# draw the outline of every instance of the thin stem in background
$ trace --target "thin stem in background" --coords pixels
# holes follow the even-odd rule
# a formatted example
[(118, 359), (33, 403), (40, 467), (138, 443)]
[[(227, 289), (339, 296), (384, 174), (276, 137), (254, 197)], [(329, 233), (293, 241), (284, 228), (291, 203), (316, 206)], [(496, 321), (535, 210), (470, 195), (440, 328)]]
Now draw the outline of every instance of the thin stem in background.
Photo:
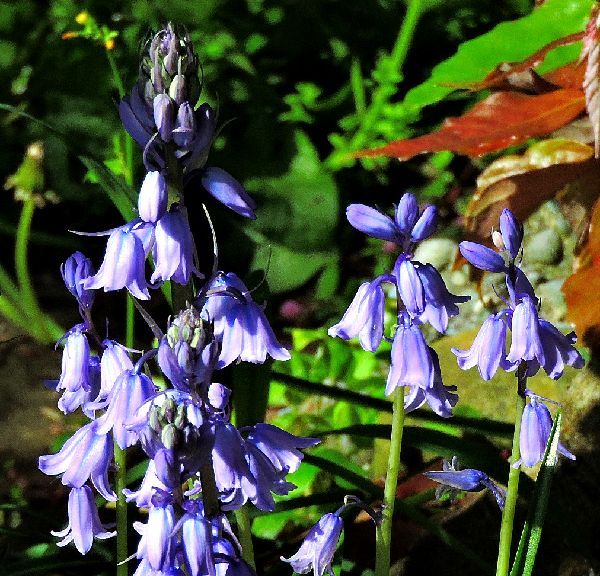
[(251, 529), (251, 522), (246, 504), (234, 512), (238, 529), (238, 537), (242, 546), (242, 557), (255, 571), (256, 569)]
[[(512, 466), (520, 457), (520, 448), (519, 443), (521, 424), (521, 420), (526, 401), (525, 396), (517, 393), (515, 424), (510, 462), (511, 467), (509, 473), (507, 492), (504, 510), (502, 516), (497, 564), (496, 576), (507, 576), (510, 568), (510, 559), (515, 511), (518, 495), (518, 490), (520, 474), (520, 468), (513, 468)], [(520, 366), (518, 375), (519, 381), (519, 390), (524, 389), (526, 379), (520, 375), (524, 372), (523, 366)]]
[(390, 566), (390, 554), (393, 517), (398, 477), (400, 469), (400, 457), (405, 415), (404, 408), (404, 386), (399, 386), (395, 393), (389, 454), (382, 508), (382, 520), (376, 531), (376, 557), (375, 576), (389, 576)]

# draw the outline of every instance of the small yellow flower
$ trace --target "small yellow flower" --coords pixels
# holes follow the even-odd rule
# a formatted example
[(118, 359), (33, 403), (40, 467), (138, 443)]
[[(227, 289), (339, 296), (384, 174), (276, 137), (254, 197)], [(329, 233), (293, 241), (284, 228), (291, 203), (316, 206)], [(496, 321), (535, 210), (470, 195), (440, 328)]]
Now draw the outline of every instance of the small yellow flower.
[(82, 26), (86, 24), (89, 18), (89, 13), (86, 11), (82, 11), (76, 16), (75, 20), (78, 24)]

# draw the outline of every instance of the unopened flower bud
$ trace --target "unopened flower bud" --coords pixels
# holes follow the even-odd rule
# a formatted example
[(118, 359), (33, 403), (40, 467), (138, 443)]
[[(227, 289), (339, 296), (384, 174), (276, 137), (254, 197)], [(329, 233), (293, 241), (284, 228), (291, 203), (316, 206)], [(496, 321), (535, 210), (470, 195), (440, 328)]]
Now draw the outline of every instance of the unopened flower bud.
[(157, 433), (161, 431), (163, 425), (159, 407), (154, 405), (153, 405), (149, 412), (148, 422), (151, 429)]
[(178, 438), (178, 432), (176, 427), (172, 424), (167, 424), (163, 429), (161, 433), (161, 441), (165, 448), (171, 450), (175, 448), (177, 444)]
[(182, 74), (178, 74), (173, 77), (169, 89), (169, 96), (174, 100), (177, 105), (181, 105), (186, 99), (186, 79)]
[(138, 211), (140, 218), (146, 222), (155, 223), (167, 210), (168, 199), (167, 186), (164, 176), (158, 171), (148, 172), (142, 184), (138, 200)]
[(175, 126), (172, 135), (173, 139), (177, 146), (187, 148), (191, 145), (194, 138), (196, 125), (192, 106), (186, 101), (181, 104), (178, 110)]
[(91, 261), (80, 252), (76, 252), (69, 257), (61, 267), (61, 274), (68, 290), (77, 300), (82, 307), (86, 309), (90, 309), (93, 303), (95, 291), (86, 289), (82, 286), (82, 281), (94, 274), (93, 267)]
[(159, 94), (153, 99), (154, 120), (161, 139), (165, 142), (170, 142), (172, 135), (171, 133), (174, 127), (174, 113), (173, 102), (167, 94)]

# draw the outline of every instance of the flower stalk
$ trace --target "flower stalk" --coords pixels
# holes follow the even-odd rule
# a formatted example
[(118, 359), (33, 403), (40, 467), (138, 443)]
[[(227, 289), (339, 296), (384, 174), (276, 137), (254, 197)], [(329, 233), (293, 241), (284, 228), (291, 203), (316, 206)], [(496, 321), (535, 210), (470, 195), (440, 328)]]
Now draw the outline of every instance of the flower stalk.
[(384, 491), (384, 497), (382, 506), (381, 523), (377, 526), (376, 535), (376, 557), (375, 576), (389, 576), (390, 566), (390, 555), (393, 518), (397, 484), (401, 458), (401, 448), (405, 417), (404, 402), (404, 386), (399, 386), (395, 393), (392, 422), (392, 429), (387, 470)]

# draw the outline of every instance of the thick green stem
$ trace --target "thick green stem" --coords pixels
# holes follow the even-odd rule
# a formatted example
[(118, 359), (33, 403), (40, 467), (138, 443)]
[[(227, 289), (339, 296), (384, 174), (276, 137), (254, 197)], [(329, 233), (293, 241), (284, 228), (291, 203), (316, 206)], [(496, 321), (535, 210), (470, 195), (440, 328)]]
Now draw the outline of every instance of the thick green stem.
[[(521, 419), (526, 402), (524, 394), (517, 394), (515, 424), (511, 456), (510, 461), (511, 466), (509, 476), (506, 499), (502, 517), (496, 575), (499, 576), (507, 576), (510, 568), (510, 558), (514, 519), (517, 500), (520, 472), (520, 468), (513, 468), (512, 466), (520, 457), (519, 436), (520, 438)], [(522, 383), (520, 378), (519, 389), (523, 387)]]
[(35, 199), (32, 197), (25, 200), (17, 229), (15, 243), (15, 269), (20, 295), (19, 303), (24, 314), (30, 321), (30, 333), (37, 338), (48, 341), (58, 340), (65, 331), (59, 326), (40, 309), (30, 277), (28, 266), (28, 245), (31, 229), (31, 225), (35, 208)]
[(251, 523), (248, 512), (247, 506), (243, 506), (243, 507), (235, 511), (235, 516), (238, 529), (238, 537), (242, 546), (242, 557), (254, 570), (256, 569), (251, 530)]
[(392, 428), (387, 473), (385, 482), (381, 524), (376, 529), (376, 557), (375, 576), (389, 576), (390, 566), (390, 557), (392, 526), (397, 484), (400, 467), (401, 446), (404, 426), (404, 386), (399, 386), (395, 393), (392, 422)]

